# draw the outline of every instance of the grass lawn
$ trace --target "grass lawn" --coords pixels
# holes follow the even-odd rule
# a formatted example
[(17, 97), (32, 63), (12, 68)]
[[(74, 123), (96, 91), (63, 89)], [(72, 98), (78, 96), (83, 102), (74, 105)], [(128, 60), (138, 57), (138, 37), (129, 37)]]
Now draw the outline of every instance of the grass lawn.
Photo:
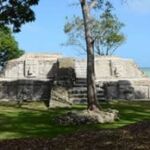
[(25, 138), (23, 137), (53, 137), (61, 134), (65, 134), (73, 132), (75, 132), (78, 130), (99, 130), (103, 128), (108, 128), (106, 129), (114, 128), (112, 129), (117, 128), (133, 123), (143, 120), (150, 120), (150, 102), (139, 102), (123, 101), (121, 102), (115, 101), (108, 103), (103, 103), (101, 104), (103, 108), (111, 108), (119, 110), (120, 114), (120, 120), (113, 123), (107, 124), (86, 125), (76, 126), (60, 126), (54, 123), (53, 120), (54, 117), (60, 114), (62, 114), (70, 110), (81, 110), (87, 107), (85, 106), (78, 105), (71, 107), (73, 108), (60, 108), (47, 110), (46, 106), (42, 103), (38, 102), (30, 103), (26, 103), (20, 108), (16, 107), (16, 105), (12, 104), (0, 103), (0, 139)]

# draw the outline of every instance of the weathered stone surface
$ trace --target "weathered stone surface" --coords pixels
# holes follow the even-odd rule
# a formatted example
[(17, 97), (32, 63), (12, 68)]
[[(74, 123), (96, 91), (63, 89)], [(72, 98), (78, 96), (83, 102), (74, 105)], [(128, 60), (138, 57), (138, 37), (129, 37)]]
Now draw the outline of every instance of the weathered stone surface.
[[(3, 71), (3, 77), (6, 78), (21, 78), (19, 79), (26, 78), (53, 78), (57, 72), (58, 66), (59, 68), (61, 70), (72, 69), (76, 75), (76, 78), (86, 78), (86, 60), (79, 60), (71, 58), (62, 58), (62, 56), (58, 55), (49, 55), (39, 54), (41, 55), (35, 54), (36, 55), (30, 54), (26, 54), (21, 57), (17, 59), (9, 61), (8, 62)], [(100, 57), (96, 57), (95, 60), (95, 69), (96, 79), (98, 80), (103, 79), (107, 79), (134, 78), (141, 78), (145, 77), (143, 73), (139, 70), (137, 66), (133, 61), (129, 59), (125, 59), (117, 57), (108, 57), (102, 56)], [(57, 64), (58, 61), (58, 65)]]
[[(70, 92), (69, 93), (69, 98), (73, 101), (77, 102), (78, 100), (85, 103), (87, 95), (86, 75), (86, 70), (87, 65), (86, 60), (82, 60), (70, 58), (64, 58), (60, 55), (54, 54), (51, 55), (47, 54), (26, 54), (21, 57), (7, 62), (6, 66), (4, 68), (0, 73), (0, 99), (20, 99), (18, 98), (35, 100), (42, 99), (48, 99), (47, 95), (51, 93), (49, 86), (59, 85), (58, 86), (67, 88)], [(96, 56), (95, 59), (95, 66), (96, 84), (97, 98), (98, 100), (111, 99), (150, 99), (150, 78), (146, 77), (145, 76), (142, 71), (138, 69), (137, 65), (133, 61), (133, 60), (116, 57)]]
[[(95, 70), (96, 78), (97, 80), (104, 79), (122, 78), (142, 78), (146, 76), (143, 73), (137, 66), (134, 62), (134, 61), (130, 59), (126, 59), (117, 57), (105, 56), (97, 56), (95, 59)], [(86, 65), (86, 60), (76, 60), (75, 65), (75, 70), (77, 78), (86, 78), (86, 69), (87, 63)]]
[(53, 78), (55, 74), (56, 70), (57, 69), (55, 64), (57, 61), (57, 59), (62, 57), (61, 55), (53, 54), (26, 54), (21, 57), (20, 58), (8, 61), (1, 74), (1, 77), (6, 78), (16, 79), (31, 78), (42, 79)]
[(69, 58), (68, 57), (64, 58), (59, 58), (58, 61), (60, 70), (62, 68), (70, 68), (74, 69), (75, 67), (75, 60), (73, 58)]
[(75, 68), (76, 78), (86, 78), (86, 69), (87, 65), (86, 60), (76, 60), (75, 63)]
[(101, 58), (103, 59), (99, 58), (96, 58), (95, 63), (95, 69), (96, 79), (104, 78), (108, 79), (106, 78), (112, 78), (113, 77), (111, 73), (110, 60), (105, 59)]
[(72, 58), (60, 58), (59, 60), (58, 58), (57, 66), (57, 70), (55, 79), (57, 83), (66, 87), (71, 87), (73, 85), (73, 81), (74, 82), (76, 77), (75, 72), (75, 60)]
[[(123, 80), (109, 81), (109, 80), (104, 82), (104, 88), (105, 94), (107, 97), (105, 98), (112, 99), (126, 99), (130, 100), (137, 99), (142, 99), (140, 100), (148, 99), (146, 100), (150, 99), (150, 85), (149, 83), (150, 79), (147, 78), (145, 81), (144, 77), (142, 80), (142, 78), (140, 79), (131, 79)], [(146, 80), (148, 81), (147, 82), (147, 84), (144, 84)]]
[(10, 81), (5, 80), (1, 80), (0, 83), (0, 99), (3, 100), (30, 100), (28, 101), (35, 100), (48, 100), (49, 102), (50, 96), (50, 92), (49, 92), (51, 89), (51, 85), (52, 85), (51, 81), (47, 80), (33, 80), (27, 79), (29, 80), (8, 80)]
[(58, 86), (54, 86), (51, 90), (50, 104), (48, 105), (52, 108), (59, 107), (71, 107), (72, 105), (72, 104), (69, 99), (68, 90), (64, 87)]
[(100, 57), (96, 57), (95, 59), (96, 75), (96, 79), (107, 78), (109, 79), (114, 78), (140, 78), (144, 77), (144, 75), (142, 71), (138, 69), (137, 65), (131, 59), (127, 59), (116, 57), (109, 57), (104, 56)]
[(68, 113), (62, 116), (59, 116), (55, 118), (55, 122), (59, 123), (57, 124), (66, 125), (79, 125), (83, 124), (100, 123), (105, 123), (114, 122), (117, 118), (118, 120), (118, 112), (117, 110), (113, 110), (109, 109), (108, 111), (99, 111), (101, 110), (93, 111), (88, 110), (78, 111), (68, 112)]

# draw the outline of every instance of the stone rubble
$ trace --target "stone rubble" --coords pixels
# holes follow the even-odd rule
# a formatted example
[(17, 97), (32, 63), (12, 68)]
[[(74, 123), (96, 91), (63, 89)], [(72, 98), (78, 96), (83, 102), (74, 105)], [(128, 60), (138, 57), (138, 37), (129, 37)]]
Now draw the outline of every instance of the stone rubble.
[(81, 111), (77, 111), (67, 112), (68, 113), (61, 115), (63, 116), (58, 116), (54, 119), (55, 123), (59, 124), (60, 125), (80, 125), (85, 124), (102, 123), (109, 123), (114, 122), (114, 121), (119, 119), (118, 114), (119, 112), (116, 110), (108, 109), (110, 110), (102, 111), (103, 110), (95, 111), (85, 110)]

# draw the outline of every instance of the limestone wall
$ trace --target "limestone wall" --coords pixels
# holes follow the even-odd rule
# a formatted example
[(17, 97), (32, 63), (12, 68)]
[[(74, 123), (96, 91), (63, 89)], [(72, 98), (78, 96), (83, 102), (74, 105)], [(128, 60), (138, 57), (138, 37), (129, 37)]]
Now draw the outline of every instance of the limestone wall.
[(111, 60), (112, 71), (114, 76), (120, 78), (118, 77), (123, 78), (139, 78), (144, 77), (144, 74), (142, 72), (133, 61), (134, 60), (119, 59), (120, 60), (115, 59), (113, 60)]
[(150, 98), (150, 79), (144, 78), (146, 79), (142, 78), (144, 79), (132, 79), (124, 80), (108, 81), (100, 81), (100, 84), (103, 85), (105, 92), (105, 97), (109, 99), (124, 99), (135, 100), (133, 99), (139, 100), (137, 99), (144, 100), (149, 100)]
[(0, 100), (17, 100), (21, 99), (26, 100), (48, 100), (50, 99), (50, 95), (51, 83), (49, 80), (16, 80), (0, 80)]
[[(56, 75), (58, 70), (57, 61), (61, 61), (62, 56), (58, 55), (37, 55), (26, 54), (19, 58), (14, 60), (8, 61), (8, 62), (5, 67), (3, 73), (3, 78), (11, 78), (15, 79), (32, 78), (41, 79), (52, 78)], [(95, 60), (95, 68), (96, 80), (101, 79), (122, 78), (142, 78), (145, 76), (144, 75), (141, 71), (133, 61), (134, 60), (120, 58), (116, 57), (106, 57), (102, 56), (100, 57), (96, 57)], [(76, 59), (76, 60), (69, 58), (63, 58), (63, 61), (70, 59), (74, 64), (72, 65), (77, 78), (86, 78), (86, 75), (87, 63), (85, 59), (83, 60)]]
[[(50, 99), (50, 91), (52, 84), (52, 82), (65, 86), (68, 88), (75, 86), (75, 88), (79, 88), (76, 85), (86, 88), (86, 83), (77, 83), (77, 79), (78, 80), (82, 79), (86, 81), (86, 76), (87, 64), (86, 60), (82, 60), (69, 58), (64, 58), (60, 55), (30, 54), (26, 54), (21, 57), (17, 59), (12, 60), (7, 63), (0, 76), (0, 99), (8, 99), (12, 100), (14, 99), (18, 99), (24, 96), (26, 99), (35, 100)], [(99, 87), (104, 87), (105, 98), (116, 99), (114, 98), (125, 99), (150, 99), (150, 79), (145, 77), (143, 73), (139, 70), (137, 66), (133, 61), (134, 60), (120, 58), (116, 57), (107, 57), (104, 56), (100, 57), (95, 57), (95, 69), (96, 81), (99, 85)], [(54, 80), (57, 81), (59, 80), (59, 82), (54, 82)]]
[(96, 79), (104, 78), (108, 79), (106, 78), (112, 78), (113, 76), (111, 72), (110, 60), (104, 59), (96, 59), (95, 62), (95, 69)]
[(57, 59), (63, 57), (60, 55), (41, 55), (36, 54), (34, 55), (30, 54), (26, 54), (21, 57), (20, 58), (9, 61), (7, 63), (5, 66), (1, 75), (4, 78), (20, 79), (29, 78), (35, 78), (40, 79), (53, 78), (55, 73), (56, 73), (56, 65)]
[[(146, 76), (143, 73), (137, 66), (134, 62), (133, 60), (120, 58), (118, 57), (117, 57), (100, 56), (95, 58), (95, 69), (96, 79), (104, 79), (121, 78), (142, 78)], [(86, 60), (76, 60), (75, 65), (75, 70), (77, 78), (86, 78), (86, 67), (87, 65)]]
[(86, 78), (86, 74), (87, 70), (86, 72), (87, 65), (86, 60), (76, 60), (75, 63), (75, 70), (76, 78)]

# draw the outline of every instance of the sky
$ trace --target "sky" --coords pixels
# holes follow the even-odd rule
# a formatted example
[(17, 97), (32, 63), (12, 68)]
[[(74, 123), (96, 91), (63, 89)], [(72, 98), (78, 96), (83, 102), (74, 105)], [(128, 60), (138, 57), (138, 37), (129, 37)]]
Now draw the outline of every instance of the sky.
[[(13, 34), (18, 42), (20, 48), (24, 50), (28, 53), (59, 53), (65, 55), (63, 56), (79, 57), (83, 58), (84, 56), (80, 54), (77, 50), (72, 47), (65, 47), (61, 45), (66, 41), (67, 37), (63, 31), (63, 28), (66, 21), (66, 15), (70, 18), (74, 15), (81, 15), (81, 11), (79, 6), (75, 3), (79, 0), (62, 0), (64, 1), (58, 0), (40, 0), (39, 5), (33, 7), (36, 16), (36, 20), (34, 22), (23, 25), (20, 33)], [(134, 59), (135, 62), (141, 67), (150, 67), (150, 28), (149, 30), (150, 24), (150, 0), (128, 0), (128, 2), (123, 4), (118, 0), (111, 0), (113, 3), (115, 8), (114, 13), (118, 16), (119, 20), (125, 24), (125, 26), (122, 31), (126, 37), (126, 42), (116, 50), (115, 55), (121, 57)], [(71, 5), (74, 3), (75, 5)]]

